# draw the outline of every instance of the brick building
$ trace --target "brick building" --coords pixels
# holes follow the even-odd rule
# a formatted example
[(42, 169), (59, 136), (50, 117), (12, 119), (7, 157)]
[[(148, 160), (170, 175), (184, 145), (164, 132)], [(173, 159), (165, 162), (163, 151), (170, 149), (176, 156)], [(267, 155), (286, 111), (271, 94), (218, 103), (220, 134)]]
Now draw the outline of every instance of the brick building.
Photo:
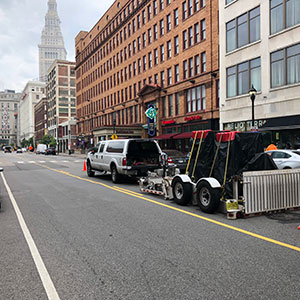
[[(96, 141), (107, 138), (115, 132), (118, 136), (154, 136), (162, 141), (163, 147), (177, 147), (184, 151), (188, 150), (188, 143), (192, 130), (209, 129), (219, 129), (219, 124), (218, 37), (218, 1), (192, 0), (183, 1), (167, 0), (129, 1), (121, 0), (115, 2), (89, 32), (80, 31), (75, 40), (76, 49), (77, 132), (79, 136)], [(156, 130), (149, 133), (145, 112), (151, 104), (157, 113)]]
[[(51, 66), (48, 71), (47, 93), (48, 103), (48, 134), (54, 137), (58, 141), (59, 135), (58, 137), (59, 124), (72, 120), (76, 116), (75, 101), (75, 63), (70, 61), (62, 60), (55, 60)], [(61, 142), (58, 146), (58, 151), (61, 151), (62, 147), (63, 147)]]
[(45, 134), (47, 134), (48, 108), (48, 102), (47, 98), (42, 98), (34, 107), (34, 111), (35, 131), (35, 142), (36, 144), (40, 143), (40, 142)]

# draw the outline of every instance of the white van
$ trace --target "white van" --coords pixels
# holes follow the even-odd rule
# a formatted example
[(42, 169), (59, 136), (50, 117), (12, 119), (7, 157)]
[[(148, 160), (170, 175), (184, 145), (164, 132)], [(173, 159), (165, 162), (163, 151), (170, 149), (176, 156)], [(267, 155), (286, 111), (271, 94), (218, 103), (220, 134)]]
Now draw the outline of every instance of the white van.
[(36, 154), (44, 154), (46, 153), (47, 145), (43, 144), (39, 144), (37, 147), (36, 152)]

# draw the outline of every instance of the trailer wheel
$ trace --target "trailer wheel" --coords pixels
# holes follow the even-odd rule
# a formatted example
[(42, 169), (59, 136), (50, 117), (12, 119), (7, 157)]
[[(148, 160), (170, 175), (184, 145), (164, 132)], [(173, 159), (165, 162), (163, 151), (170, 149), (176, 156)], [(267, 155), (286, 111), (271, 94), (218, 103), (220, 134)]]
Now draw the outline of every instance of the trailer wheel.
[(191, 202), (192, 194), (192, 185), (189, 183), (185, 183), (179, 178), (175, 178), (172, 183), (172, 188), (174, 200), (176, 203), (183, 206), (189, 204), (187, 203)]
[(220, 188), (212, 188), (208, 182), (204, 181), (201, 181), (197, 186), (197, 198), (200, 209), (204, 212), (208, 213), (212, 213), (216, 211), (218, 207), (219, 206), (221, 193), (220, 192)]

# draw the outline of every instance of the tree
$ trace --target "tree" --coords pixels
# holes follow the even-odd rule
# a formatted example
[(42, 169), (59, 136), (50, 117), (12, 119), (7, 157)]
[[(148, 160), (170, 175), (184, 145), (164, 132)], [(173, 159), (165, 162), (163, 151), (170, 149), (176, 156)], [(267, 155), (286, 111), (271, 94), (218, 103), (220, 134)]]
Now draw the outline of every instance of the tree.
[(50, 144), (51, 140), (51, 136), (50, 136), (46, 134), (47, 135), (44, 135), (41, 141), (41, 144), (46, 144), (48, 146)]
[(50, 147), (56, 147), (56, 139), (55, 138), (51, 136), (50, 143), (49, 142)]

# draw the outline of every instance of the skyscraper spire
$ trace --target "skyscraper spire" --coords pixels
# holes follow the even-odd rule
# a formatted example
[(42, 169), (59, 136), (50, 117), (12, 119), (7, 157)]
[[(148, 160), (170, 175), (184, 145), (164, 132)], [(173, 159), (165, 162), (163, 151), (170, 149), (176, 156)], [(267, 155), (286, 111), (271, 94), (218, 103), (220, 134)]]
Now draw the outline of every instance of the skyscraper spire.
[(65, 60), (67, 53), (64, 46), (64, 42), (60, 27), (60, 20), (57, 11), (57, 5), (56, 0), (48, 0), (48, 9), (47, 13), (45, 17), (45, 25), (43, 29), (41, 39), (41, 44), (37, 47), (39, 47), (39, 76), (41, 81), (46, 81), (47, 73), (48, 69), (51, 65), (55, 59), (60, 59)]

